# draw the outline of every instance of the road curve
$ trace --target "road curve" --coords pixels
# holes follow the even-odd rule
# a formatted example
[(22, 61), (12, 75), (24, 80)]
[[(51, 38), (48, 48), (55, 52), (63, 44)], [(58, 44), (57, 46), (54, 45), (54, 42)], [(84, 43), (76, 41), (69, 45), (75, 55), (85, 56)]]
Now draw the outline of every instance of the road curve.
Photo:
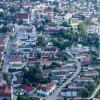
[(100, 83), (96, 88), (95, 90), (90, 97), (87, 97), (86, 100), (89, 100), (94, 98), (100, 89)]
[(53, 93), (47, 98), (45, 99), (48, 100), (57, 100), (58, 94), (62, 89), (64, 87), (68, 84), (71, 83), (72, 80), (77, 77), (78, 73), (79, 74), (81, 70), (81, 65), (79, 61), (78, 62), (78, 58), (77, 60), (70, 52), (68, 53), (73, 59), (74, 57), (74, 60), (76, 64), (77, 68), (75, 73), (65, 82), (64, 82), (62, 86), (61, 86)]

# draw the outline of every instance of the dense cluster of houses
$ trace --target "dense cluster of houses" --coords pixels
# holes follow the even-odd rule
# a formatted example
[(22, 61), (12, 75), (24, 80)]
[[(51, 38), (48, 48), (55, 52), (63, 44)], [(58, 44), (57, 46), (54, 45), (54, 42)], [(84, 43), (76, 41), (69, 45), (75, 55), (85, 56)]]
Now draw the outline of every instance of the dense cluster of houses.
[[(54, 46), (53, 42), (50, 41), (51, 35), (53, 35), (60, 32), (58, 31), (62, 29), (67, 30), (71, 28), (75, 29), (77, 31), (78, 26), (83, 22), (84, 18), (90, 19), (91, 20), (87, 26), (86, 28), (86, 32), (89, 33), (100, 33), (100, 25), (99, 25), (97, 12), (93, 3), (92, 2), (88, 2), (88, 6), (84, 0), (82, 4), (77, 0), (56, 0), (58, 1), (52, 0), (53, 1), (47, 0), (43, 0), (43, 2), (32, 2), (28, 0), (24, 0), (21, 4), (21, 0), (16, 0), (12, 2), (11, 0), (0, 0), (0, 4), (5, 5), (5, 7), (0, 9), (0, 22), (2, 22), (0, 25), (0, 38), (0, 71), (5, 70), (5, 66), (8, 70), (7, 74), (10, 82), (7, 83), (3, 78), (3, 77), (0, 72), (0, 100), (2, 100), (5, 98), (8, 100), (10, 100), (12, 95), (18, 96), (21, 95), (25, 95), (40, 99), (41, 100), (50, 95), (69, 78), (75, 73), (77, 67), (75, 61), (69, 56), (67, 52), (69, 51), (80, 61), (82, 69), (80, 73), (78, 75), (72, 82), (62, 89), (59, 95), (61, 99), (65, 98), (76, 100), (80, 99), (79, 90), (87, 88), (82, 84), (87, 84), (91, 83), (95, 85), (97, 85), (96, 78), (99, 77), (100, 67), (100, 58), (98, 57), (96, 62), (92, 66), (92, 56), (90, 52), (91, 50), (95, 53), (96, 49), (97, 48), (90, 48), (89, 46), (84, 46), (80, 44), (74, 45), (70, 47), (72, 48), (66, 48), (66, 50), (61, 50), (55, 46)], [(50, 82), (45, 84), (39, 83), (38, 82), (37, 86), (22, 84), (23, 80), (22, 75), (22, 73), (24, 69), (29, 70), (29, 68), (34, 68), (38, 67), (35, 65), (39, 65), (42, 76), (45, 78), (49, 77), (50, 78)], [(46, 45), (44, 46), (39, 45), (38, 41), (38, 37), (42, 37), (41, 36), (47, 41)], [(67, 22), (68, 24), (67, 26), (62, 25), (63, 22)], [(3, 28), (7, 28), (7, 32), (3, 32), (2, 30)], [(63, 54), (67, 59), (62, 60)], [(5, 21), (8, 17), (9, 18), (6, 22), (7, 25), (5, 26)], [(67, 12), (65, 9), (67, 4), (68, 7)], [(9, 83), (12, 85), (11, 86), (7, 84)], [(92, 15), (94, 14), (95, 16)]]

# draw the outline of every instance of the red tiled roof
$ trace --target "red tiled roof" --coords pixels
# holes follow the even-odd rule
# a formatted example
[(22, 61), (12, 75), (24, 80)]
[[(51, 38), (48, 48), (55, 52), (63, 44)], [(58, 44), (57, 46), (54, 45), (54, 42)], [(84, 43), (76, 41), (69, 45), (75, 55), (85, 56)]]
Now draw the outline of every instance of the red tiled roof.
[(2, 85), (4, 86), (0, 86), (0, 96), (10, 96), (11, 92), (11, 90), (9, 86), (7, 85)]
[(26, 13), (19, 13), (14, 16), (16, 19), (28, 19), (28, 14)]
[(0, 45), (5, 45), (5, 40), (4, 39), (0, 39)]
[(25, 6), (30, 6), (28, 7), (32, 6), (32, 3), (30, 2), (26, 2), (22, 5)]
[(37, 62), (39, 62), (39, 60), (37, 58), (33, 57), (29, 59), (28, 63), (29, 65), (33, 64)]
[(91, 78), (93, 77), (79, 77), (77, 78), (76, 79), (76, 80), (85, 81), (95, 81)]
[(30, 92), (34, 89), (33, 88), (32, 86), (23, 86), (22, 89), (24, 89), (26, 91)]
[(45, 91), (49, 91), (54, 85), (54, 83), (52, 81), (51, 83), (43, 84), (42, 83), (39, 87), (39, 89), (41, 89)]
[(9, 63), (10, 62), (18, 62), (22, 61), (22, 60), (21, 56), (11, 56), (10, 59)]
[(45, 48), (44, 51), (56, 51), (56, 48), (52, 47), (53, 48)]
[(84, 74), (96, 74), (98, 72), (95, 70), (87, 70), (89, 71), (85, 71)]
[(59, 31), (58, 29), (54, 30), (46, 30), (43, 32), (48, 33), (55, 33)]

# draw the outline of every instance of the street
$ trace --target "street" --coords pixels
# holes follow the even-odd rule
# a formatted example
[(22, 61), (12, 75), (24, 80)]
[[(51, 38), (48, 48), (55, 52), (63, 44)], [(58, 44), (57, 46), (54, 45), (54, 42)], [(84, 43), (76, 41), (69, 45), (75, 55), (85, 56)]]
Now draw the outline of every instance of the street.
[(13, 43), (12, 42), (8, 42), (7, 46), (6, 55), (4, 57), (4, 62), (2, 68), (2, 72), (4, 73), (8, 73), (9, 65), (9, 58), (10, 52), (13, 47)]
[(64, 83), (62, 83), (64, 84), (60, 86), (54, 93), (49, 96), (46, 100), (57, 100), (58, 95), (62, 89), (64, 87), (70, 83), (71, 83), (72, 80), (73, 82), (74, 77), (75, 79), (80, 72), (81, 70), (81, 65), (79, 61), (78, 62), (78, 58), (77, 60), (69, 51), (69, 54), (74, 60), (76, 64), (77, 68), (75, 73)]

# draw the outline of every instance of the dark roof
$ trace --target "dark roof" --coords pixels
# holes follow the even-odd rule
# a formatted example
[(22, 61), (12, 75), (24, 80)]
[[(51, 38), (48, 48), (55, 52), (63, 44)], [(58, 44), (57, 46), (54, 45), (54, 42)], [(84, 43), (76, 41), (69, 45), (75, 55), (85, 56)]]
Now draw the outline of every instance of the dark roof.
[(23, 86), (22, 88), (26, 91), (31, 92), (33, 89), (33, 87), (31, 86)]
[(0, 96), (10, 96), (11, 94), (10, 86), (6, 85), (2, 85), (4, 86), (0, 86)]
[(14, 18), (19, 19), (28, 19), (28, 14), (26, 13), (19, 13), (17, 14), (16, 15), (15, 13)]

